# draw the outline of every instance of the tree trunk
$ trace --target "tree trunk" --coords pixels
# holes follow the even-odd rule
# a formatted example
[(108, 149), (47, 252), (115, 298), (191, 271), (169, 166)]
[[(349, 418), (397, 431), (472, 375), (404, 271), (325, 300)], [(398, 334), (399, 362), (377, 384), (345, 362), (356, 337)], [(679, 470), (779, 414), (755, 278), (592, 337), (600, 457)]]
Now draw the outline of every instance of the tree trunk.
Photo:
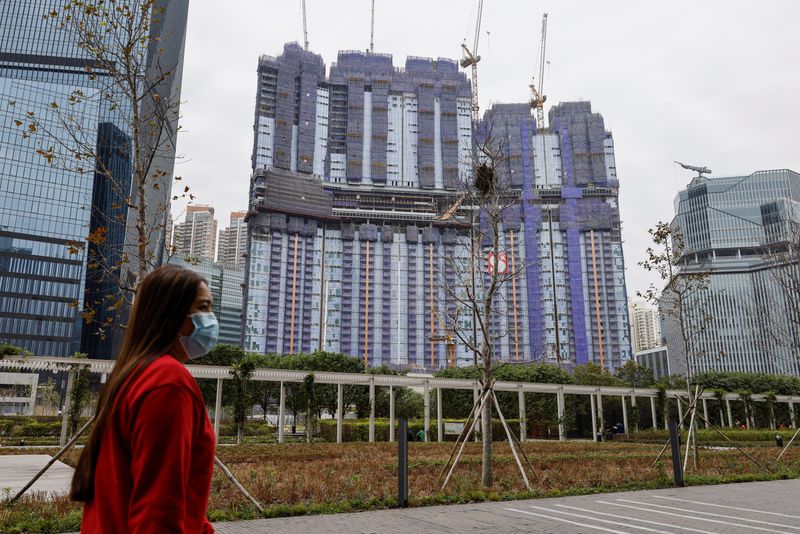
[(244, 431), (244, 424), (245, 423), (241, 422), (237, 424), (237, 439), (236, 443), (237, 445), (241, 445), (243, 441)]
[(481, 420), (483, 444), (482, 473), (482, 486), (485, 488), (490, 488), (493, 484), (492, 452), (492, 425), (491, 416), (492, 412), (491, 407), (492, 407), (491, 400), (487, 397), (483, 407)]

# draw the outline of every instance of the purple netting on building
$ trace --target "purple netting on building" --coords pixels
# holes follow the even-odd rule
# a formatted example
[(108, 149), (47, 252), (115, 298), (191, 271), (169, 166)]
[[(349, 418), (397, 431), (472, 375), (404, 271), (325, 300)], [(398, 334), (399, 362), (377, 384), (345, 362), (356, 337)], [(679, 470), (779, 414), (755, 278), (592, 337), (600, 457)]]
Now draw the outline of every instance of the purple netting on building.
[(525, 120), (520, 120), (521, 158), (523, 181), (523, 198), (522, 213), (524, 222), (526, 255), (525, 260), (528, 264), (526, 271), (526, 279), (528, 310), (528, 322), (530, 345), (530, 357), (535, 357), (544, 353), (541, 292), (539, 250), (539, 240), (537, 231), (541, 226), (542, 219), (541, 208), (532, 204), (534, 196), (533, 189), (533, 164), (531, 156), (531, 149), (532, 145), (529, 141), (531, 137), (529, 122)]
[(392, 316), (391, 312), (392, 300), (392, 247), (391, 242), (386, 240), (387, 236), (391, 239), (393, 232), (392, 228), (384, 226), (382, 230), (383, 235), (382, 252), (382, 304), (380, 312), (383, 333), (381, 342), (380, 360), (376, 362), (379, 366), (390, 363), (391, 351), (391, 344)]
[[(583, 269), (580, 251), (580, 232), (577, 226), (577, 205), (578, 199), (570, 198), (564, 200), (561, 211), (562, 215), (561, 222), (566, 228), (567, 247), (567, 264), (572, 321), (575, 346), (575, 360), (578, 365), (588, 363), (588, 345), (586, 328), (584, 319), (585, 309), (583, 290)], [(572, 165), (572, 150), (568, 128), (561, 128), (559, 133), (561, 137), (561, 150), (563, 167), (568, 185), (573, 186), (575, 182)]]
[(420, 330), (417, 326), (418, 300), (416, 297), (416, 290), (418, 282), (417, 261), (417, 236), (415, 227), (413, 232), (414, 240), (408, 239), (411, 227), (407, 227), (407, 276), (408, 280), (407, 284), (408, 288), (407, 324), (408, 332), (408, 348), (407, 363), (411, 366), (418, 365), (422, 363), (417, 352), (417, 337)]

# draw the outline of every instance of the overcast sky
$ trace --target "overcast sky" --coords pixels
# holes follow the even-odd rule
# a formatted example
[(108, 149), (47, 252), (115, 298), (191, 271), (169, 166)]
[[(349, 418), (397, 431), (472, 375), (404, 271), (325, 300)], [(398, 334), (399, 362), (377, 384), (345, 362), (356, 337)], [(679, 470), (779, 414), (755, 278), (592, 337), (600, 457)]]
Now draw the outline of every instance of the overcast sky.
[[(672, 219), (674, 196), (692, 177), (672, 160), (707, 166), (717, 175), (743, 174), (762, 169), (788, 168), (800, 172), (800, 116), (796, 103), (800, 94), (800, 1), (673, 0), (669, 1), (485, 0), (480, 47), (479, 82), (481, 111), (493, 102), (523, 102), (529, 98), (528, 84), (537, 66), (542, 13), (548, 12), (547, 61), (545, 89), (549, 104), (573, 100), (590, 100), (615, 138), (628, 292), (630, 297), (653, 281), (638, 265), (648, 244), (647, 229), (660, 220)], [(175, 170), (192, 188), (197, 201), (215, 206), (220, 229), (228, 225), (228, 212), (247, 208), (258, 56), (262, 54), (278, 55), (286, 41), (303, 41), (300, 0), (194, 0), (190, 3), (182, 93), (182, 128), (178, 149), (185, 158)], [(403, 66), (406, 55), (459, 58), (461, 41), (474, 38), (476, 1), (375, 0), (375, 52), (393, 53), (395, 66)], [(339, 49), (366, 49), (369, 45), (370, 0), (307, 0), (310, 49), (321, 55), (329, 68)], [(183, 205), (174, 208), (175, 219), (182, 219)]]

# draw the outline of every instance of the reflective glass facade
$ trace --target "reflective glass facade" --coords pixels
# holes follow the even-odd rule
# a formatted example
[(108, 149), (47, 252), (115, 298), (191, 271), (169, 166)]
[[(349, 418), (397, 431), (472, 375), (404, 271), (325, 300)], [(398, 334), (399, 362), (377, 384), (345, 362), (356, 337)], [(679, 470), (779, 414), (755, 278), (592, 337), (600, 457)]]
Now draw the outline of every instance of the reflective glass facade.
[[(105, 244), (93, 248), (110, 266), (118, 261), (126, 235), (127, 214), (118, 199), (130, 189), (130, 119), (124, 105), (113, 111), (99, 91), (110, 88), (109, 77), (99, 71), (93, 80), (86, 69), (93, 63), (72, 35), (44, 16), (61, 8), (63, 0), (0, 0), (0, 342), (9, 342), (41, 355), (64, 356), (80, 350), (105, 358), (111, 357), (111, 344), (88, 335), (80, 316), (86, 302), (95, 302), (112, 290), (109, 281), (91, 275), (98, 270), (91, 260), (87, 235), (101, 226), (107, 229)], [(187, 2), (167, 1), (167, 13), (158, 29), (181, 30), (162, 42), (166, 56), (182, 53)], [(104, 167), (113, 173), (117, 192), (104, 182), (94, 161), (74, 157), (75, 147), (90, 147)], [(78, 90), (84, 96), (75, 103), (69, 100)], [(36, 132), (30, 129), (28, 117), (36, 118)], [(53, 158), (42, 156), (52, 150)]]

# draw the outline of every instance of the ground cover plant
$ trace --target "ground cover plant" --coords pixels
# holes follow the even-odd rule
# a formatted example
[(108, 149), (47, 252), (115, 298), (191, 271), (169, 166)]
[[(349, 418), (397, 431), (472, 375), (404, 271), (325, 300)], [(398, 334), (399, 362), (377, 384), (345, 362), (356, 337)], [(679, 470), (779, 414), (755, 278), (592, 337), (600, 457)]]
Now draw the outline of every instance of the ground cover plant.
[[(667, 487), (672, 484), (670, 463), (667, 456), (655, 467), (650, 467), (660, 447), (656, 444), (571, 442), (536, 442), (523, 444), (537, 474), (530, 474), (533, 492), (526, 492), (507, 444), (495, 443), (495, 481), (491, 489), (481, 489), (480, 471), (481, 451), (479, 443), (468, 443), (463, 459), (445, 493), (440, 492), (439, 474), (449, 454), (451, 443), (410, 443), (409, 471), (410, 501), (412, 506), (492, 500), (540, 497), (635, 489)], [(267, 516), (341, 512), (390, 507), (396, 505), (396, 445), (387, 443), (299, 444), (219, 446), (218, 455), (246, 487), (265, 507)], [(705, 450), (701, 452), (699, 469), (687, 472), (687, 484), (707, 484), (778, 478), (800, 477), (800, 449), (791, 448), (772, 474), (765, 473), (733, 450)], [(33, 495), (10, 507), (0, 506), (0, 532), (64, 532), (79, 530), (80, 505), (70, 502), (63, 496), (50, 501), (39, 495)], [(219, 472), (215, 470), (208, 515), (215, 521), (258, 517), (257, 513)], [(777, 448), (753, 447), (746, 450), (764, 464), (771, 465), (778, 453)], [(65, 456), (65, 462), (74, 466), (78, 452), (72, 451)], [(9, 449), (1, 453), (25, 453), (24, 449)]]

